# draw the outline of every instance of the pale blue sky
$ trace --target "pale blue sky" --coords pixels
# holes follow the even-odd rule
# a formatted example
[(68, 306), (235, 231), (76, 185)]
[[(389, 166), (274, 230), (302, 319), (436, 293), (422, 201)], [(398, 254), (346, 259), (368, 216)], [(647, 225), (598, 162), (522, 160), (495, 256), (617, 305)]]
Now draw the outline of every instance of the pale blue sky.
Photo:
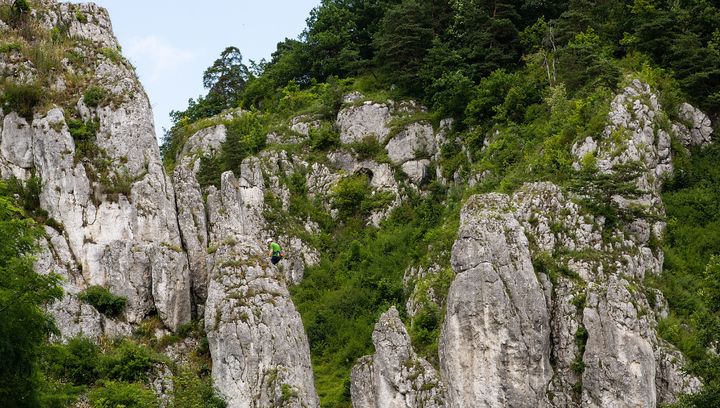
[(202, 72), (211, 65), (225, 47), (232, 45), (240, 48), (245, 64), (251, 59), (258, 61), (263, 58), (268, 59), (278, 43), (286, 38), (297, 38), (305, 27), (305, 21), (313, 7), (319, 4), (321, 0), (207, 0), (202, 2), (183, 0), (92, 0), (99, 5), (109, 10), (115, 34), (123, 48), (123, 53), (136, 67), (141, 81), (149, 96), (154, 111), (157, 136), (162, 138), (162, 129), (170, 127), (169, 111), (186, 109), (188, 99), (205, 93), (202, 84)]

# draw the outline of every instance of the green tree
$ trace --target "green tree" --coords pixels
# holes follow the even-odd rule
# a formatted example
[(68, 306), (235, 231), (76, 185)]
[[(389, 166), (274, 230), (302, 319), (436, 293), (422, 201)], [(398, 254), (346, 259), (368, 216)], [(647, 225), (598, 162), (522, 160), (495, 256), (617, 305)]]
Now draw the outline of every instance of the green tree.
[[(38, 405), (38, 388), (39, 382), (37, 362), (41, 346), (55, 329), (52, 321), (42, 308), (46, 304), (61, 297), (63, 292), (59, 286), (59, 277), (54, 274), (39, 274), (34, 271), (32, 254), (37, 250), (37, 241), (42, 236), (42, 232), (32, 220), (24, 219), (21, 210), (15, 206), (10, 198), (0, 194), (0, 316), (0, 399), (6, 406), (29, 407)], [(4, 186), (0, 183), (0, 191), (4, 191)]]
[(249, 72), (247, 66), (242, 63), (242, 55), (238, 48), (231, 46), (223, 50), (220, 56), (203, 74), (203, 85), (209, 90), (207, 99), (218, 99), (223, 109), (237, 107), (248, 78)]
[(379, 67), (390, 80), (411, 94), (419, 95), (422, 91), (418, 87), (418, 74), (428, 50), (431, 45), (433, 32), (430, 17), (425, 6), (415, 0), (405, 0), (401, 3), (389, 9), (380, 23), (380, 27), (374, 39), (375, 48), (377, 49), (376, 62)]
[(317, 79), (322, 80), (331, 75), (344, 76), (358, 72), (361, 61), (359, 44), (353, 41), (353, 33), (357, 31), (357, 26), (354, 20), (352, 11), (343, 1), (335, 0), (323, 0), (322, 4), (311, 11), (310, 16), (307, 21), (308, 27), (304, 33), (304, 39), (308, 46), (310, 66), (310, 76)]

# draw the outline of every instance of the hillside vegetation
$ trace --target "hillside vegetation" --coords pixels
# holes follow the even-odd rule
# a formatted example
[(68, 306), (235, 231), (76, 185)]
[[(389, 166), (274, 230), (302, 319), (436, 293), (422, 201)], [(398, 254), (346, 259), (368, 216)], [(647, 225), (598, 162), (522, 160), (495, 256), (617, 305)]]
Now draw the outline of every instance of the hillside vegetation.
[[(431, 109), (407, 121), (428, 120), (437, 126), (441, 118), (455, 118), (453, 132), (440, 156), (443, 179), (462, 180), (449, 186), (431, 179), (425, 195), (410, 197), (378, 228), (365, 225), (363, 219), (374, 206), (362, 179), (347, 179), (333, 192), (341, 223), (334, 223), (306, 199), (303, 182), (289, 179), (292, 201), (287, 213), (278, 207), (268, 216), (278, 232), (301, 229), (301, 220), (316, 220), (323, 232), (307, 239), (321, 249), (321, 261), (292, 292), (309, 336), (317, 386), (324, 407), (349, 407), (349, 371), (357, 358), (372, 351), (370, 336), (375, 320), (391, 304), (398, 305), (403, 315), (408, 292), (403, 290), (402, 273), (411, 265), (447, 264), (456, 228), (460, 201), (474, 192), (512, 191), (527, 181), (551, 181), (571, 190), (588, 177), (572, 170), (571, 145), (603, 131), (612, 96), (636, 77), (654, 87), (673, 121), (680, 103), (690, 101), (716, 119), (720, 86), (720, 9), (705, 1), (578, 1), (543, 3), (524, 1), (382, 1), (326, 0), (312, 12), (300, 38), (281, 41), (269, 61), (243, 63), (240, 50), (230, 46), (204, 74), (208, 94), (190, 100), (187, 110), (172, 113), (175, 125), (166, 133), (162, 150), (169, 167), (185, 141), (208, 117), (238, 106), (253, 112), (244, 122), (230, 124), (228, 140), (217, 157), (203, 159), (201, 174), (205, 184), (218, 184), (221, 171), (238, 169), (241, 159), (266, 147), (263, 135), (285, 125), (293, 116), (306, 115), (322, 122), (305, 149), (287, 146), (288, 150), (317, 160), (339, 145), (334, 120), (345, 93), (358, 92), (373, 101), (417, 99)], [(703, 379), (706, 386), (701, 394), (683, 399), (681, 406), (715, 406), (718, 400), (718, 364), (711, 350), (717, 350), (718, 329), (716, 244), (716, 171), (711, 170), (716, 148), (690, 153), (676, 142), (677, 175), (667, 185), (668, 232), (663, 245), (667, 255), (666, 274), (646, 283), (664, 292), (673, 312), (661, 325), (661, 334), (687, 354), (691, 362), (687, 370)], [(424, 357), (437, 365), (437, 339), (443, 316), (442, 308), (429, 301), (408, 324), (416, 347)], [(369, 157), (383, 163), (383, 146), (369, 141), (351, 147), (358, 158)], [(420, 283), (437, 287), (437, 293), (446, 293), (453, 272), (436, 281)], [(608, 222), (616, 222), (611, 209), (596, 202), (591, 211), (606, 211)], [(479, 173), (483, 175), (471, 189), (466, 181)]]
[[(350, 370), (359, 357), (373, 352), (371, 333), (379, 315), (395, 304), (404, 320), (418, 354), (438, 366), (438, 338), (444, 317), (445, 297), (455, 274), (448, 265), (463, 202), (473, 193), (512, 192), (528, 181), (550, 181), (571, 192), (592, 178), (600, 189), (595, 202), (581, 202), (587, 211), (605, 216), (606, 224), (623, 222), (601, 189), (625, 188), (623, 182), (597, 179), (591, 162), (581, 172), (573, 169), (572, 145), (588, 137), (595, 137), (604, 129), (613, 96), (635, 78), (650, 84), (671, 121), (680, 121), (677, 108), (686, 101), (704, 110), (716, 123), (720, 112), (720, 7), (703, 0), (568, 1), (392, 0), (324, 0), (311, 12), (300, 38), (281, 41), (269, 60), (243, 62), (241, 50), (229, 46), (203, 74), (207, 93), (189, 101), (187, 109), (171, 113), (173, 125), (164, 135), (161, 150), (167, 171), (172, 171), (188, 138), (201, 129), (221, 123), (227, 127), (227, 139), (216, 155), (202, 157), (198, 179), (203, 187), (218, 186), (223, 171), (239, 171), (243, 159), (270, 150), (281, 150), (311, 163), (328, 161), (328, 154), (341, 147), (335, 121), (340, 109), (354, 104), (343, 97), (354, 92), (376, 102), (417, 101), (428, 109), (417, 108), (392, 121), (393, 133), (412, 122), (425, 121), (437, 129), (451, 117), (453, 125), (438, 158), (441, 174), (431, 174), (420, 190), (401, 179), (400, 201), (376, 227), (367, 217), (390, 206), (395, 197), (370, 190), (368, 177), (359, 173), (341, 179), (330, 191), (332, 218), (319, 198), (310, 198), (304, 174), (276, 175), (289, 191), (288, 206), (269, 191), (265, 193), (266, 217), (274, 235), (298, 236), (320, 252), (320, 262), (306, 270), (304, 280), (290, 290), (308, 336), (316, 385), (323, 408), (350, 408)], [(105, 339), (99, 346), (79, 336), (64, 345), (47, 343), (57, 331), (43, 308), (63, 294), (56, 275), (39, 275), (31, 269), (45, 226), (63, 228), (39, 208), (39, 180), (32, 178), (24, 184), (12, 179), (0, 184), (0, 312), (10, 318), (0, 321), (0, 353), (3, 357), (0, 399), (16, 406), (64, 406), (84, 395), (95, 406), (156, 407), (158, 398), (147, 386), (155, 369), (169, 368), (177, 386), (168, 399), (175, 407), (222, 406), (209, 381), (210, 362), (204, 330), (196, 323), (184, 325), (177, 333), (156, 338), (157, 320), (146, 321), (130, 339)], [(668, 228), (660, 245), (666, 254), (664, 275), (647, 279), (643, 286), (662, 290), (671, 311), (660, 323), (659, 333), (688, 356), (687, 371), (703, 380), (702, 392), (681, 398), (676, 407), (717, 407), (720, 403), (720, 178), (718, 145), (690, 151), (674, 140), (675, 175), (664, 186)], [(81, 96), (88, 107), (108, 98), (82, 69), (66, 79), (66, 89), (49, 91), (63, 59), (82, 64), (84, 46), (61, 30), (46, 31), (31, 21), (30, 10), (43, 5), (20, 1), (0, 8), (0, 17), (15, 34), (0, 39), (0, 54), (33, 62), (35, 78), (27, 85), (1, 81), (0, 108), (27, 117), (54, 104), (64, 108), (83, 156), (102, 175), (103, 155), (94, 149), (94, 124), (77, 119), (72, 102)], [(432, 289), (435, 299), (415, 298), (417, 311), (411, 315), (405, 308), (413, 288), (403, 283), (406, 269), (439, 266), (441, 271), (412, 285)], [(292, 133), (287, 124), (300, 115), (319, 123), (309, 131), (309, 144), (268, 142), (268, 133)], [(115, 315), (125, 307), (125, 299), (93, 286), (80, 297), (104, 314)], [(372, 138), (344, 146), (356, 158), (391, 164), (382, 142)], [(159, 351), (187, 340), (192, 345), (186, 365), (173, 364)], [(93, 49), (89, 52), (126, 65), (117, 49)], [(123, 190), (120, 180), (105, 180), (108, 192)], [(241, 116), (224, 115), (239, 108), (246, 112)]]

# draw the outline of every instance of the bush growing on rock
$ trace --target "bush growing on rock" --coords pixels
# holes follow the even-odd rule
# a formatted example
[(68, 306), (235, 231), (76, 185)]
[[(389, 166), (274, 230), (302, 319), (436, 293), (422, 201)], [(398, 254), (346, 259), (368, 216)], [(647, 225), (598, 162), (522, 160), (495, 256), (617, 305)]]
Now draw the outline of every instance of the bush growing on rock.
[(127, 302), (127, 298), (115, 295), (106, 288), (101, 286), (91, 286), (77, 296), (80, 300), (89, 304), (96, 308), (99, 312), (109, 317), (117, 317), (123, 312)]
[(111, 381), (104, 381), (102, 387), (92, 390), (89, 394), (89, 400), (93, 407), (98, 408), (116, 408), (120, 407), (129, 408), (154, 408), (158, 406), (157, 398), (153, 392), (142, 385), (137, 383), (126, 383)]
[(33, 83), (27, 84), (16, 84), (11, 82), (7, 82), (1, 87), (5, 90), (0, 96), (0, 106), (7, 112), (16, 112), (30, 123), (32, 121), (35, 107), (41, 103), (44, 93), (40, 86)]

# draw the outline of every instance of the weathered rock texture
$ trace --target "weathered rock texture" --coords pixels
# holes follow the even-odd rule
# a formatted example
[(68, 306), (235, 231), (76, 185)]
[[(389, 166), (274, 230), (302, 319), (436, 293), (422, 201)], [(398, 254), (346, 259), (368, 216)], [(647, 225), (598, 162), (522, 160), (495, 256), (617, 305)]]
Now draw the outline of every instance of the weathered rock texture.
[(375, 327), (373, 334), (373, 341), (376, 351), (375, 355), (362, 357), (352, 370), (351, 377), (352, 382), (351, 391), (354, 408), (411, 408), (418, 407), (437, 408), (446, 406), (444, 388), (436, 371), (428, 362), (416, 355), (410, 343), (410, 339), (396, 309), (392, 307), (389, 311), (382, 315)]
[(677, 393), (697, 390), (698, 380), (680, 374), (681, 358), (657, 337), (655, 311), (639, 288), (645, 275), (662, 272), (662, 250), (651, 245), (653, 234), (660, 234), (665, 226), (654, 219), (664, 213), (659, 193), (663, 178), (672, 170), (669, 133), (657, 122), (664, 113), (648, 86), (636, 81), (613, 100), (607, 128), (599, 140), (588, 139), (573, 149), (579, 162), (592, 154), (600, 172), (610, 174), (628, 163), (638, 162), (641, 170), (634, 182), (640, 191), (639, 197), (613, 197), (610, 204), (622, 209), (632, 205), (644, 208), (644, 213), (631, 215), (623, 225), (607, 225), (602, 217), (593, 217), (551, 183), (528, 184), (511, 197), (498, 194), (473, 196), (461, 213), (461, 227), (452, 254), (452, 265), (457, 275), (448, 295), (447, 313), (441, 337), (440, 360), (443, 378), (447, 384), (450, 407), (496, 407), (577, 406), (652, 407), (672, 400)]
[(308, 342), (299, 316), (290, 298), (287, 285), (302, 280), (304, 265), (318, 262), (317, 253), (295, 237), (277, 237), (284, 248), (292, 248), (293, 255), (276, 266), (270, 265), (265, 240), (272, 229), (263, 216), (266, 191), (286, 202), (289, 193), (280, 181), (280, 176), (288, 176), (308, 163), (290, 160), (284, 152), (267, 152), (243, 161), (239, 174), (223, 173), (219, 189), (211, 186), (203, 190), (197, 178), (202, 156), (216, 153), (226, 138), (226, 126), (219, 125), (202, 130), (191, 136), (180, 155), (174, 174), (177, 196), (179, 221), (183, 242), (189, 256), (194, 296), (200, 316), (204, 316), (213, 364), (214, 383), (231, 407), (316, 407), (319, 403), (314, 387)]
[(461, 215), (461, 227), (453, 250), (452, 263), (457, 275), (448, 294), (447, 313), (440, 344), (440, 358), (443, 376), (447, 383), (450, 406), (503, 406), (526, 407), (547, 405), (546, 389), (552, 377), (550, 362), (551, 337), (548, 304), (542, 285), (534, 271), (528, 242), (520, 223), (509, 210), (509, 196), (490, 195), (482, 197), (473, 197), (466, 205)]
[[(104, 285), (113, 293), (129, 298), (124, 320), (131, 324), (138, 323), (148, 315), (157, 313), (168, 327), (173, 329), (190, 320), (191, 303), (187, 258), (182, 250), (175, 208), (174, 190), (164, 172), (155, 135), (150, 104), (131, 66), (121, 58), (111, 59), (97, 51), (102, 47), (119, 51), (106, 11), (91, 4), (77, 6), (44, 1), (42, 8), (42, 22), (48, 30), (60, 23), (69, 28), (69, 35), (88, 41), (80, 42), (74, 50), (83, 56), (81, 66), (64, 59), (64, 71), (55, 73), (59, 82), (70, 72), (87, 76), (89, 84), (103, 90), (106, 96), (97, 106), (87, 107), (83, 100), (83, 88), (70, 98), (71, 109), (54, 108), (44, 112), (36, 112), (31, 122), (12, 112), (0, 113), (0, 172), (3, 178), (16, 177), (24, 181), (34, 175), (41, 180), (40, 207), (63, 228), (51, 235), (48, 246), (56, 270), (65, 278), (66, 298), (49, 308), (58, 319), (63, 336), (83, 333), (92, 337), (102, 334), (126, 334), (128, 325), (111, 323), (77, 301), (75, 294), (91, 285)], [(98, 123), (95, 154), (80, 152), (67, 124), (71, 116)], [(29, 61), (19, 61), (14, 65), (28, 68), (30, 78), (35, 69)], [(87, 18), (80, 22), (77, 13), (84, 13)]]

